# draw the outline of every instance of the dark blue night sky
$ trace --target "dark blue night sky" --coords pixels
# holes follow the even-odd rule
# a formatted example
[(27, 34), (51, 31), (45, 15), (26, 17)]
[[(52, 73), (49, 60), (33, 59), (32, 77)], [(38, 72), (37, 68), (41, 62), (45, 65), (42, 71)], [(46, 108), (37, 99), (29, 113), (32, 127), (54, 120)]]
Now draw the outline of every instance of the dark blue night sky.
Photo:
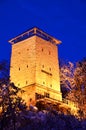
[(82, 59), (82, 58), (86, 57), (86, 0), (40, 0), (0, 0), (0, 60), (4, 59), (9, 61), (10, 57), (11, 46), (8, 42), (10, 39), (35, 26), (43, 30), (52, 36), (62, 41), (62, 43), (63, 44), (59, 45), (59, 57), (62, 59), (70, 61), (75, 62)]

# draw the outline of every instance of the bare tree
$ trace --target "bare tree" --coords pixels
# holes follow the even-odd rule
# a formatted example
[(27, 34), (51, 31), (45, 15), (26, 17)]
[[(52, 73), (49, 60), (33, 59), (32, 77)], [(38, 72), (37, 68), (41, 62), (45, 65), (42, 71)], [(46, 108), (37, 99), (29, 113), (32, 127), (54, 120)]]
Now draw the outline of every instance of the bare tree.
[(62, 62), (62, 65), (60, 62), (60, 80), (62, 93), (64, 98), (65, 98), (70, 91), (75, 87), (74, 74), (74, 69), (75, 71), (74, 64), (71, 62)]
[(80, 109), (81, 115), (84, 115), (82, 114), (86, 115), (86, 59), (82, 59), (84, 60), (79, 61), (74, 65), (73, 63), (69, 62), (65, 64), (63, 64), (60, 68), (60, 73), (61, 83), (61, 87), (63, 87), (63, 90), (69, 90), (67, 91), (63, 91), (64, 93), (62, 94), (66, 95), (64, 97), (73, 101), (77, 103), (78, 103), (78, 105)]

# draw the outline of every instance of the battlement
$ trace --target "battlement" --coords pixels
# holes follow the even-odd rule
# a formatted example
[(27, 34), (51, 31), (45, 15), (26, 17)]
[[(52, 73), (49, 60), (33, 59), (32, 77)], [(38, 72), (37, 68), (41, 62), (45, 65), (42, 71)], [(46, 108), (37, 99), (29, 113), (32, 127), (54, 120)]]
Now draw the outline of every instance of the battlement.
[(36, 36), (41, 37), (41, 38), (54, 44), (60, 44), (61, 42), (61, 41), (55, 38), (54, 38), (41, 30), (35, 27), (25, 32), (10, 40), (8, 41), (12, 44), (14, 44), (24, 40), (33, 36)]

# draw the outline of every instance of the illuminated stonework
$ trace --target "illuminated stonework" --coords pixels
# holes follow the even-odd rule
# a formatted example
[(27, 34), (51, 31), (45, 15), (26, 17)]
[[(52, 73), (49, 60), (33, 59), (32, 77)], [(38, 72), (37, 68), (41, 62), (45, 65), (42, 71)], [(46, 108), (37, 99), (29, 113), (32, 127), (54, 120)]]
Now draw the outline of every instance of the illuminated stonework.
[(61, 43), (62, 42), (50, 36), (39, 29), (38, 28), (34, 28), (16, 37), (9, 41), (12, 45), (11, 64), (10, 72), (11, 80), (11, 81), (15, 83), (16, 86), (25, 90), (24, 94), (22, 95), (26, 102), (34, 102), (37, 98), (42, 97), (47, 97), (61, 101), (62, 101), (62, 95), (60, 89), (59, 69), (58, 60), (58, 49), (56, 45)]
[(37, 101), (41, 100), (48, 101), (55, 104), (59, 106), (60, 110), (63, 109), (70, 110), (72, 114), (73, 113), (77, 111), (75, 104), (73, 102), (65, 100), (62, 99), (62, 94), (60, 88), (59, 70), (58, 55), (58, 46), (56, 46), (62, 42), (52, 37), (41, 30), (37, 28), (33, 28), (16, 37), (9, 41), (12, 45), (11, 62), (10, 74), (11, 80), (15, 85), (23, 90), (21, 97), (26, 101), (27, 105), (31, 104), (35, 104)]

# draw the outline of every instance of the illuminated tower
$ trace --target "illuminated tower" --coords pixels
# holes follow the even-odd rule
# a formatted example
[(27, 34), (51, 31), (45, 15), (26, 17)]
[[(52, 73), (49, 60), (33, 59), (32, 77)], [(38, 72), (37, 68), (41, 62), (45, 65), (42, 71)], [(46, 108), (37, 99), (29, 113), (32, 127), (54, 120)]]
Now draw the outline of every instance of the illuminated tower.
[(29, 30), (14, 38), (9, 41), (12, 45), (11, 62), (10, 74), (11, 80), (17, 86), (25, 91), (22, 95), (22, 96), (26, 101), (27, 103), (34, 102), (39, 98), (48, 98), (60, 101), (62, 101), (62, 95), (60, 89), (59, 69), (58, 58), (58, 49), (57, 45), (61, 43), (62, 42), (52, 37), (41, 30), (37, 28), (33, 28)]

